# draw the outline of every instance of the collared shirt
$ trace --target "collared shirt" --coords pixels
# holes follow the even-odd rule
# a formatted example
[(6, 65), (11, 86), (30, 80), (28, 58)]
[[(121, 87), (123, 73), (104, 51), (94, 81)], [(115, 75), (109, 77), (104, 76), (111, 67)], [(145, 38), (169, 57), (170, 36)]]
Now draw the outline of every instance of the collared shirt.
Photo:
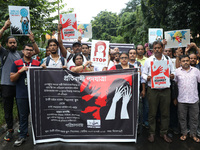
[[(141, 76), (142, 74), (143, 70), (143, 65), (140, 64), (140, 66), (138, 66), (138, 62), (140, 62), (136, 60), (134, 63), (135, 64), (133, 64), (129, 62), (128, 63), (132, 65), (136, 68), (140, 68), (141, 71)], [(141, 83), (146, 83), (146, 81), (142, 78), (142, 75), (141, 77), (140, 79)]]
[[(20, 77), (18, 79), (15, 83), (16, 83), (16, 98), (28, 98), (27, 80), (27, 76), (25, 71), (21, 73), (20, 72)], [(11, 68), (11, 72), (14, 73), (18, 72), (23, 66), (30, 67), (28, 66), (35, 67), (40, 65), (40, 62), (36, 60), (32, 59), (31, 59), (30, 63), (26, 63), (24, 59), (23, 58), (18, 60), (17, 60), (13, 63)]]
[(200, 72), (197, 68), (190, 66), (190, 69), (187, 71), (180, 67), (177, 70), (176, 68), (176, 73), (175, 80), (178, 84), (179, 93), (178, 98), (178, 102), (181, 103), (195, 103), (199, 100), (198, 93), (198, 88), (197, 90), (198, 84), (197, 85), (198, 81), (200, 84)]
[[(151, 72), (150, 67), (151, 66), (150, 63), (152, 61), (161, 61), (156, 59), (158, 58), (156, 58), (153, 54), (152, 56), (146, 59), (143, 70), (142, 74), (142, 78), (147, 81), (147, 77), (150, 76), (151, 76)], [(165, 60), (169, 60), (170, 74), (174, 74), (175, 76), (175, 71), (171, 60), (168, 56), (165, 57), (163, 54), (161, 60)], [(148, 81), (148, 86), (151, 87), (151, 81)], [(166, 57), (167, 57), (169, 58), (167, 59)]]
[(141, 59), (136, 58), (136, 60), (142, 64), (143, 67), (145, 63), (145, 62), (147, 58), (148, 57), (143, 56), (143, 58)]
[[(53, 68), (62, 68), (63, 67), (61, 59), (61, 57), (60, 55), (58, 59), (56, 63), (50, 54), (49, 57), (50, 55), (50, 60), (48, 66), (48, 67)], [(46, 64), (47, 58), (48, 57), (44, 58), (43, 64), (47, 65)], [(66, 59), (64, 59), (65, 63), (64, 62), (65, 65), (63, 66), (67, 66), (67, 62)]]

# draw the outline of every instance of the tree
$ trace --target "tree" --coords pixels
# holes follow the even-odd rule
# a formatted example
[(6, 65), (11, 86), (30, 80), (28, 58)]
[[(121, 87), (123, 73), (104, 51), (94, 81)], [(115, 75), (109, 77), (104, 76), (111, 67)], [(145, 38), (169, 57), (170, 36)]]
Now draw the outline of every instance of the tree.
[(92, 25), (93, 39), (102, 40), (109, 40), (109, 42), (112, 38), (112, 36), (117, 36), (116, 31), (119, 23), (119, 19), (116, 13), (114, 13), (106, 11), (101, 11), (95, 18), (94, 16), (94, 20), (91, 21)]
[[(8, 7), (9, 5), (20, 6), (29, 6), (30, 12), (31, 30), (34, 34), (35, 36), (35, 40), (38, 42), (42, 40), (43, 40), (44, 42), (46, 33), (48, 33), (50, 34), (53, 29), (57, 30), (57, 24), (52, 22), (55, 20), (58, 20), (58, 15), (51, 17), (50, 14), (56, 12), (58, 9), (58, 2), (60, 3), (63, 1), (61, 0), (50, 0), (52, 1), (44, 0), (2, 0), (0, 2), (0, 10), (1, 20), (0, 24), (1, 28), (3, 26), (5, 21), (9, 18)], [(24, 36), (20, 37), (18, 37), (18, 45), (23, 45), (28, 42), (28, 37)], [(10, 31), (8, 30), (7, 29), (4, 35), (1, 40), (2, 43), (5, 43), (6, 37), (10, 35)], [(61, 9), (66, 5), (61, 5), (60, 8)], [(70, 10), (69, 12), (73, 11), (74, 10)]]

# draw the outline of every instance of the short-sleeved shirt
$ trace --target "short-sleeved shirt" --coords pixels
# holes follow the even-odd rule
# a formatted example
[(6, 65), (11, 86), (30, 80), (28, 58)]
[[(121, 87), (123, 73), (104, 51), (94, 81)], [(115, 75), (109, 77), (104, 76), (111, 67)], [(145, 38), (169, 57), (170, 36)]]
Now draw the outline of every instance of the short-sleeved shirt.
[[(49, 55), (50, 59), (48, 66), (48, 67), (55, 68), (62, 68), (63, 66), (61, 59), (61, 56), (59, 56), (59, 60), (58, 58), (57, 62), (55, 62), (51, 55)], [(44, 58), (43, 63), (44, 64), (46, 65), (47, 58), (48, 57)], [(67, 66), (67, 61), (68, 60), (64, 59), (65, 63), (64, 61), (64, 66)]]
[[(28, 98), (27, 80), (27, 76), (25, 71), (21, 73), (19, 79), (15, 82), (16, 84), (16, 98)], [(14, 62), (11, 68), (11, 72), (15, 73), (19, 71), (17, 70), (20, 70), (24, 65), (28, 67), (30, 66), (32, 67), (41, 65), (40, 64), (40, 62), (36, 60), (32, 59), (31, 59), (30, 63), (26, 63), (23, 58)], [(10, 75), (9, 76), (10, 78)]]
[[(11, 67), (14, 62), (15, 61), (21, 59), (21, 57), (17, 51), (13, 52), (9, 51), (7, 58), (2, 68), (1, 83), (1, 85), (15, 85), (15, 83), (11, 82), (10, 79), (10, 75)], [(0, 50), (1, 64), (3, 59), (3, 57), (2, 59), (4, 53), (6, 50), (5, 48), (1, 47)]]

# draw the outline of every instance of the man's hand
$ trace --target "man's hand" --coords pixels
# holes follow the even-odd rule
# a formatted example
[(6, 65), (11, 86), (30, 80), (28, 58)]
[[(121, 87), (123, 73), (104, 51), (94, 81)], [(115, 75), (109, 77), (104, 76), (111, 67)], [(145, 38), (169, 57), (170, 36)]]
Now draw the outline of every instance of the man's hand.
[(6, 29), (10, 26), (11, 23), (9, 18), (5, 23), (4, 26), (5, 30)]
[(167, 45), (167, 43), (166, 39), (163, 39), (162, 43), (164, 44), (162, 45)]
[(147, 79), (147, 81), (150, 81), (151, 80), (151, 76), (148, 76)]
[(30, 31), (30, 34), (28, 35), (31, 42), (34, 43), (35, 42), (34, 38), (34, 34)]
[(170, 79), (174, 79), (174, 74), (170, 74)]
[(43, 67), (41, 68), (46, 69), (46, 65), (44, 64), (40, 65), (40, 67)]
[(62, 66), (63, 69), (67, 69), (67, 66)]
[(143, 99), (145, 96), (145, 90), (141, 90), (143, 91), (140, 93), (140, 95)]
[(24, 66), (17, 72), (21, 73), (28, 70), (29, 69), (25, 66)]
[(60, 32), (62, 28), (62, 24), (58, 24), (58, 32)]

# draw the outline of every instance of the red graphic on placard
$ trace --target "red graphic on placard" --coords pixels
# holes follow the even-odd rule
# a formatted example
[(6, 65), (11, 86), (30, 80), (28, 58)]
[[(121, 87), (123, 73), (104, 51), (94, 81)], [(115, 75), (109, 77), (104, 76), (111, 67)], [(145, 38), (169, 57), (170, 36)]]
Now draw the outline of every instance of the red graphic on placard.
[[(61, 13), (60, 18), (60, 24), (62, 24), (62, 29), (66, 28), (72, 25), (71, 22), (71, 20), (69, 18), (66, 22), (65, 21), (65, 20), (62, 15)], [(64, 39), (64, 35), (62, 31), (61, 34), (62, 39)], [(65, 24), (61, 23), (64, 22), (66, 23), (64, 23)], [(61, 20), (62, 20), (63, 21), (61, 21)]]
[[(152, 60), (151, 62), (151, 83), (153, 88), (154, 86), (153, 77), (158, 75), (162, 73), (167, 77), (169, 78), (169, 68), (168, 68), (163, 71), (163, 67), (161, 66), (159, 66), (157, 70), (153, 71), (153, 66), (154, 62)], [(167, 66), (169, 63), (169, 61), (167, 61)], [(157, 66), (154, 66), (154, 70), (156, 67)]]
[(75, 21), (72, 26), (73, 28), (77, 30), (77, 21)]
[[(94, 80), (90, 81), (87, 80), (88, 75), (85, 79), (82, 84), (80, 88), (80, 92), (83, 93), (86, 91), (87, 94), (83, 96), (82, 95), (82, 100), (86, 101), (88, 104), (90, 101), (94, 101), (94, 105), (90, 106), (88, 106), (82, 111), (81, 112), (86, 114), (87, 113), (92, 113), (92, 115), (95, 119), (99, 120), (101, 119), (100, 114), (100, 109), (105, 106), (106, 106), (107, 101), (108, 97), (107, 97), (109, 93), (108, 92), (110, 87), (114, 80), (121, 78), (129, 82), (130, 86), (132, 86), (132, 75), (113, 75), (111, 76), (106, 76), (106, 80), (107, 81), (103, 82), (104, 81), (98, 82)], [(90, 76), (94, 78), (95, 76), (94, 76)], [(97, 77), (102, 77), (100, 76), (96, 76)]]
[[(94, 56), (98, 55), (97, 54), (97, 52), (102, 52), (103, 53), (103, 57), (105, 57), (106, 53), (106, 43), (101, 41), (97, 42), (95, 45), (95, 49)], [(101, 49), (100, 47), (101, 45)]]

